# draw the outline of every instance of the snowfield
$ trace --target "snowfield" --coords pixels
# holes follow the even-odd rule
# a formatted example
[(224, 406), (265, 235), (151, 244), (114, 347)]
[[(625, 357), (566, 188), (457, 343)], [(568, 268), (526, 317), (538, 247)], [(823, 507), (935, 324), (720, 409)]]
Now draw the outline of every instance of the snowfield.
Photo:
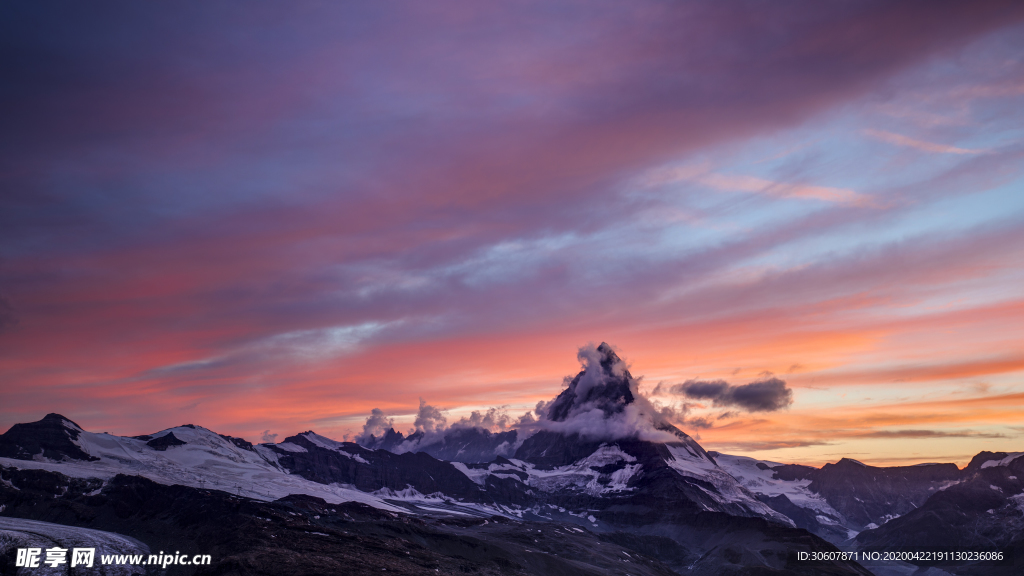
[(71, 550), (75, 548), (95, 548), (93, 570), (76, 567), (76, 573), (89, 574), (104, 574), (108, 576), (128, 576), (138, 571), (138, 567), (110, 565), (101, 566), (100, 556), (105, 554), (149, 556), (150, 550), (145, 544), (127, 536), (108, 532), (16, 518), (0, 517), (0, 557), (20, 548), (51, 548), (56, 546), (68, 550), (67, 564), (53, 568), (43, 563), (45, 552), (41, 556), (40, 566), (33, 568), (21, 568), (17, 574), (29, 574), (41, 576), (62, 576), (68, 573)]
[[(667, 463), (684, 476), (702, 480), (713, 485), (718, 492), (704, 490), (708, 495), (717, 502), (724, 504), (729, 503), (740, 504), (754, 514), (791, 526), (796, 526), (793, 521), (756, 499), (751, 490), (743, 485), (741, 480), (734, 476), (731, 471), (702, 455), (695, 454), (683, 447), (670, 445), (669, 449), (674, 459)], [(715, 459), (720, 462), (721, 456)]]
[[(518, 479), (528, 486), (544, 492), (554, 492), (564, 490), (572, 490), (582, 492), (595, 496), (632, 491), (634, 488), (628, 487), (628, 482), (640, 473), (642, 467), (636, 463), (636, 458), (624, 452), (617, 446), (604, 444), (589, 456), (569, 465), (558, 467), (551, 470), (541, 470), (531, 463), (510, 458), (507, 463), (491, 463), (485, 468), (468, 466), (462, 463), (451, 463), (477, 484), (483, 486), (488, 476)], [(608, 474), (609, 481), (603, 484), (598, 481), (602, 474), (594, 469), (622, 462), (622, 467)]]
[[(350, 485), (317, 483), (291, 473), (278, 464), (278, 453), (267, 445), (254, 445), (254, 451), (241, 448), (214, 432), (198, 426), (180, 426), (152, 434), (152, 440), (171, 434), (186, 444), (173, 446), (161, 451), (146, 445), (147, 440), (84, 431), (66, 422), (67, 428), (80, 432), (75, 444), (99, 461), (51, 461), (38, 456), (33, 460), (0, 458), (0, 465), (16, 468), (54, 471), (72, 477), (108, 480), (119, 474), (142, 476), (160, 484), (219, 490), (262, 501), (273, 501), (292, 494), (320, 497), (329, 503), (358, 502), (386, 511), (431, 515), (440, 513), (484, 517), (494, 516), (519, 517), (523, 511), (505, 507), (461, 502), (437, 495), (425, 496), (410, 488), (398, 491), (382, 490), (372, 493), (364, 492)], [(343, 444), (313, 433), (304, 433), (303, 436), (315, 444), (363, 463), (365, 458), (343, 451)], [(272, 445), (290, 452), (306, 452), (306, 448), (290, 443)]]
[[(364, 464), (369, 464), (362, 456), (352, 454), (344, 450), (344, 444), (311, 432), (307, 432), (299, 435), (308, 440), (315, 445), (335, 452), (343, 456)], [(289, 443), (289, 446), (300, 448), (302, 452), (306, 452), (306, 449)]]
[(61, 473), (71, 477), (109, 479), (118, 474), (142, 476), (161, 484), (170, 485), (177, 484), (198, 488), (214, 489), (268, 502), (292, 494), (301, 494), (319, 497), (330, 503), (358, 502), (389, 511), (403, 510), (375, 496), (346, 486), (320, 484), (289, 473), (279, 465), (274, 451), (264, 446), (255, 446), (255, 452), (240, 448), (214, 432), (201, 427), (182, 426), (164, 430), (151, 436), (155, 439), (171, 433), (186, 444), (159, 451), (147, 446), (145, 440), (81, 431), (76, 442), (90, 456), (98, 457), (100, 461), (48, 461), (41, 457), (28, 461), (0, 457), (0, 465), (23, 469), (42, 469)]
[[(715, 458), (720, 466), (752, 493), (773, 496), (783, 495), (798, 506), (820, 512), (834, 520), (842, 517), (822, 496), (812, 492), (808, 489), (811, 479), (789, 481), (773, 478), (775, 472), (769, 468), (783, 465), (779, 463), (740, 456), (721, 454)], [(757, 468), (759, 463), (770, 469)]]

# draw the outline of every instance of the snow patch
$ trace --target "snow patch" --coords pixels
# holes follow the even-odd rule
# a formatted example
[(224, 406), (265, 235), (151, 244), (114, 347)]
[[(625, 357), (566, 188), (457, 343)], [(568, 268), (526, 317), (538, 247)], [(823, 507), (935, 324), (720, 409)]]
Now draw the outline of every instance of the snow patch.
[(268, 446), (273, 446), (273, 444), (268, 445), (264, 444), (254, 445), (255, 452), (268, 462), (280, 468), (279, 457), (280, 456), (278, 452)]
[(383, 498), (396, 499), (406, 501), (435, 501), (448, 502), (454, 500), (440, 492), (433, 493), (429, 495), (425, 495), (414, 489), (410, 484), (405, 489), (399, 490), (394, 490), (390, 488), (382, 488), (370, 494)]
[(62, 425), (66, 428), (72, 431), (78, 432), (82, 432), (84, 430), (72, 422), (66, 419), (62, 419)]
[[(964, 481), (962, 480), (953, 480), (944, 482), (934, 489), (937, 491), (943, 491), (947, 489), (952, 486), (956, 485)], [(929, 488), (930, 491), (934, 488)]]
[(757, 468), (758, 463), (768, 466), (778, 466), (778, 463), (755, 460), (751, 458), (721, 454), (715, 457), (716, 462), (669, 445), (670, 452), (676, 459), (667, 463), (685, 476), (702, 480), (715, 486), (717, 493), (707, 492), (712, 499), (723, 504), (734, 503), (744, 507), (751, 512), (791, 526), (795, 526), (791, 519), (777, 512), (758, 500), (754, 495), (759, 493), (770, 496), (786, 495), (795, 504), (833, 516), (840, 517), (824, 500), (811, 494), (806, 488), (809, 480), (788, 483), (772, 479), (774, 471)]
[(489, 470), (477, 468), (469, 468), (465, 463), (457, 462), (451, 462), (452, 466), (461, 472), (474, 482), (482, 486), (486, 483), (486, 479), (490, 474)]
[[(339, 442), (312, 432), (308, 432), (300, 435), (315, 445), (322, 448), (334, 451), (341, 455), (349, 458), (364, 464), (370, 463), (357, 454), (351, 454), (343, 449), (344, 443)], [(302, 451), (306, 451), (304, 448)]]
[[(570, 465), (559, 467), (552, 470), (538, 470), (532, 464), (516, 461), (515, 469), (526, 472), (528, 476), (526, 483), (545, 492), (553, 492), (566, 489), (583, 492), (593, 496), (599, 496), (605, 494), (627, 492), (635, 489), (628, 486), (629, 481), (640, 474), (642, 466), (636, 463), (636, 458), (624, 452), (616, 445), (603, 444), (588, 456)], [(605, 475), (593, 469), (623, 462), (623, 467)], [(491, 469), (492, 473), (499, 473), (492, 464)], [(508, 470), (509, 465), (502, 465)]]
[(331, 439), (312, 432), (307, 432), (300, 435), (302, 437), (306, 439), (315, 445), (330, 450), (339, 450), (343, 444)]
[(306, 448), (289, 442), (285, 442), (273, 445), (277, 448), (288, 452), (299, 453), (305, 453), (309, 451)]
[[(632, 491), (629, 482), (641, 473), (641, 465), (637, 464), (635, 457), (623, 451), (616, 445), (603, 444), (590, 455), (571, 464), (550, 470), (541, 470), (531, 463), (513, 459), (506, 463), (490, 463), (487, 468), (472, 468), (462, 463), (450, 463), (477, 484), (484, 485), (488, 476), (514, 479), (545, 492), (568, 490), (583, 492), (593, 496)], [(623, 463), (621, 468), (602, 474), (597, 469), (618, 463)]]
[(1004, 458), (1000, 460), (990, 460), (983, 463), (982, 462), (981, 469), (1000, 466), (1007, 466), (1016, 459), (1024, 455), (1024, 452), (1013, 452), (1015, 453), (1010, 453)]

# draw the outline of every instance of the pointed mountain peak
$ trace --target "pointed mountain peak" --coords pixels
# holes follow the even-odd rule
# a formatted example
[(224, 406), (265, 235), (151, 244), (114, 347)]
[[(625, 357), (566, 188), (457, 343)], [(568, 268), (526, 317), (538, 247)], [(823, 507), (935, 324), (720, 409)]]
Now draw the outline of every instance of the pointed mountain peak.
[(68, 418), (56, 413), (49, 413), (35, 424), (40, 424), (61, 425), (79, 431), (85, 431), (79, 425)]
[(982, 451), (973, 457), (969, 464), (963, 469), (966, 471), (970, 471), (972, 472), (981, 469), (986, 462), (993, 460), (999, 461), (1010, 455), (1005, 452), (996, 452)]
[(850, 458), (845, 457), (835, 464), (837, 466), (855, 467), (862, 468), (869, 468), (869, 466), (857, 460)]
[(555, 421), (565, 421), (571, 414), (600, 408), (607, 416), (622, 411), (626, 405), (633, 403), (635, 399), (636, 383), (626, 368), (625, 364), (607, 343), (602, 342), (597, 348), (585, 347), (579, 351), (578, 357), (584, 368), (555, 399), (550, 406), (547, 415), (548, 419)]
[(76, 460), (97, 460), (81, 449), (77, 441), (84, 430), (71, 420), (59, 414), (50, 413), (37, 422), (14, 424), (7, 432), (0, 436), (0, 457), (6, 457), (27, 460), (39, 455), (50, 460), (58, 461), (67, 459)]
[[(680, 449), (690, 457), (715, 463), (699, 444), (671, 423), (663, 410), (639, 393), (639, 381), (631, 375), (624, 362), (607, 343), (603, 342), (598, 346), (587, 346), (579, 349), (578, 358), (583, 368), (549, 404), (537, 407), (540, 419), (531, 427), (538, 431), (524, 440), (515, 453), (515, 458), (546, 466), (559, 466), (574, 462), (593, 453), (604, 443), (625, 441), (635, 446), (661, 444)], [(671, 461), (677, 458), (663, 447), (658, 449)]]
[(601, 364), (608, 369), (616, 363), (621, 362), (621, 360), (614, 351), (610, 345), (603, 341), (596, 349), (598, 353), (600, 353), (602, 357)]

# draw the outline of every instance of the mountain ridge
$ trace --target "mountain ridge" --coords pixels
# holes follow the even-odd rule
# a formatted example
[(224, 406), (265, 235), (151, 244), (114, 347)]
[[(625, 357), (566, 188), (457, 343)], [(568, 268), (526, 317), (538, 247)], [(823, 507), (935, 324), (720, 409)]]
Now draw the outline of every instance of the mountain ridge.
[[(546, 522), (569, 521), (597, 533), (628, 534), (646, 530), (698, 541), (696, 525), (732, 533), (756, 519), (764, 523), (758, 530), (774, 537), (788, 529), (770, 514), (753, 513), (742, 497), (732, 494), (730, 504), (714, 500), (726, 493), (725, 486), (706, 475), (721, 469), (759, 503), (788, 519), (800, 520), (798, 511), (809, 517), (792, 524), (823, 537), (830, 536), (820, 514), (792, 493), (772, 495), (743, 474), (755, 471), (771, 482), (799, 484), (831, 506), (836, 520), (849, 522), (853, 515), (827, 493), (830, 479), (837, 476), (854, 483), (857, 471), (903, 481), (960, 483), (951, 471), (976, 477), (1001, 474), (1024, 461), (1013, 454), (981, 453), (962, 470), (951, 464), (881, 468), (843, 460), (817, 468), (773, 464), (722, 454), (690, 451), (685, 443), (657, 443), (641, 440), (587, 441), (561, 436), (577, 453), (551, 463), (521, 446), (523, 459), (498, 457), (489, 463), (469, 465), (438, 460), (425, 453), (394, 454), (384, 450), (371, 450), (351, 442), (338, 442), (309, 431), (291, 436), (276, 444), (240, 445), (236, 439), (196, 426), (182, 426), (146, 435), (149, 440), (91, 433), (81, 429), (70, 419), (51, 414), (31, 426), (21, 425), (0, 436), (0, 448), (17, 456), (0, 458), (4, 471), (16, 462), (59, 471), (77, 465), (95, 471), (108, 459), (99, 446), (114, 439), (159, 458), (189, 450), (209, 450), (212, 444), (234, 459), (246, 454), (290, 477), (298, 476), (320, 486), (350, 485), (345, 498), (358, 492), (370, 497), (363, 502), (393, 512), (421, 514), (427, 509), (465, 512), (478, 504), (478, 518), (497, 511), (510, 518)], [(873, 532), (891, 530), (884, 521), (876, 527), (862, 526), (856, 541), (871, 544)], [(435, 483), (420, 483), (412, 471), (424, 471)], [(573, 502), (594, 520), (572, 516)], [(640, 515), (623, 514), (622, 507), (642, 507)], [(1009, 482), (1004, 500), (1012, 502), (1015, 483)], [(35, 453), (23, 446), (27, 430), (38, 434), (26, 443)], [(674, 502), (668, 515), (664, 511), (665, 497)], [(82, 452), (73, 460), (69, 442)], [(165, 438), (163, 451), (151, 444)], [(845, 534), (833, 530), (833, 543)], [(540, 440), (554, 433), (538, 432)], [(561, 506), (567, 513), (553, 512)]]
[[(516, 429), (494, 432), (463, 426), (415, 431), (407, 437), (393, 430), (362, 436), (362, 443), (337, 441), (308, 430), (274, 443), (255, 444), (191, 424), (129, 438), (89, 432), (59, 414), (49, 414), (38, 422), (16, 425), (0, 436), (0, 506), (19, 501), (34, 482), (60, 499), (64, 493), (79, 506), (106, 506), (87, 499), (114, 486), (135, 483), (143, 490), (161, 494), (163, 489), (126, 478), (141, 478), (160, 486), (181, 486), (176, 498), (200, 501), (211, 491), (269, 506), (276, 502), (322, 501), (324, 506), (363, 505), (400, 519), (445, 523), (497, 521), (540, 526), (558, 525), (621, 544), (681, 574), (869, 574), (863, 567), (847, 560), (805, 566), (794, 560), (796, 552), (855, 550), (873, 543), (892, 526), (916, 522), (922, 509), (948, 510), (941, 503), (962, 498), (991, 501), (1003, 519), (1013, 517), (1021, 487), (1008, 477), (1010, 467), (1024, 465), (1019, 453), (979, 453), (963, 470), (950, 463), (878, 468), (847, 458), (815, 468), (705, 451), (698, 442), (670, 423), (638, 390), (638, 382), (608, 344), (580, 351), (583, 368), (552, 401), (538, 407), (539, 418)], [(983, 478), (998, 480), (1003, 493), (981, 492)]]

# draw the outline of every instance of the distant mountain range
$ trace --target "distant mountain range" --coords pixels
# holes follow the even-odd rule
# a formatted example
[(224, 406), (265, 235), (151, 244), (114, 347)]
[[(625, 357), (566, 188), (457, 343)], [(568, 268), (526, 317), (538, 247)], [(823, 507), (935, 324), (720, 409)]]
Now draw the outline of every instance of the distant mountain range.
[(110, 534), (98, 546), (127, 537), (142, 549), (212, 554), (211, 566), (169, 568), (179, 574), (422, 574), (453, 573), (510, 574), (877, 575), (943, 573), (908, 563), (870, 563), (841, 560), (801, 562), (799, 553), (944, 546), (976, 550), (1000, 550), (1021, 564), (969, 561), (940, 567), (948, 574), (1020, 574), (1024, 563), (1024, 463), (1021, 453), (979, 453), (963, 471), (952, 463), (880, 468), (847, 459), (815, 469), (705, 451), (696, 441), (659, 417), (637, 390), (637, 383), (608, 345), (602, 345), (582, 372), (547, 407), (543, 420), (531, 429), (496, 432), (459, 426), (429, 437), (389, 431), (357, 443), (339, 442), (308, 431), (275, 443), (254, 444), (189, 424), (134, 438), (88, 432), (61, 415), (51, 413), (38, 422), (13, 425), (0, 439), (0, 573), (12, 575), (16, 544), (52, 528), (51, 540), (60, 543), (63, 534)]

